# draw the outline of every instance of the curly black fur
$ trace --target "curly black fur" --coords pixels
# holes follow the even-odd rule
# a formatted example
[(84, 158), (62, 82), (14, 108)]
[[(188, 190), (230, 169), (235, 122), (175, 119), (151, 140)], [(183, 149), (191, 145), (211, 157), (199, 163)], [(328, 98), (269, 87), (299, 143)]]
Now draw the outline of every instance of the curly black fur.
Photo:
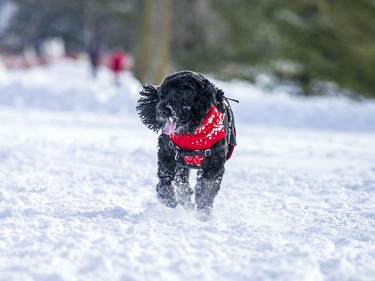
[(160, 130), (163, 124), (157, 121), (156, 114), (156, 107), (160, 100), (158, 94), (158, 89), (154, 87), (154, 86), (150, 84), (143, 85), (143, 89), (140, 93), (141, 97), (138, 102), (136, 109), (140, 117), (142, 122), (150, 129), (154, 131)]
[[(166, 77), (160, 86), (156, 87), (149, 84), (144, 85), (136, 108), (142, 122), (151, 130), (158, 131), (168, 122), (175, 124), (175, 132), (182, 135), (195, 132), (201, 125), (211, 107), (215, 105), (221, 112), (225, 112), (224, 97), (224, 92), (217, 88), (202, 75), (191, 71), (181, 71)], [(189, 177), (190, 169), (178, 165), (175, 152), (170, 147), (170, 140), (168, 135), (160, 134), (158, 145), (158, 174), (159, 182), (157, 186), (157, 198), (162, 204), (174, 208), (178, 203), (187, 208), (194, 206), (191, 200), (192, 190), (189, 185)], [(217, 153), (205, 158), (198, 172), (197, 183), (195, 189), (195, 202), (200, 218), (204, 220), (210, 218), (214, 199), (219, 190), (224, 170), (225, 158), (228, 145), (226, 138), (217, 142), (214, 147), (225, 148), (221, 153)]]

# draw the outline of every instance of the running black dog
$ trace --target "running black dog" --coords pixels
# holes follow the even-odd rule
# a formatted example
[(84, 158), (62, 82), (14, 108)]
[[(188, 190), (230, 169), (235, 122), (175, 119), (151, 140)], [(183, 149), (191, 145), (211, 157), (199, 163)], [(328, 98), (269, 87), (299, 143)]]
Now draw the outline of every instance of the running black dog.
[[(234, 117), (229, 103), (222, 90), (218, 89), (201, 74), (190, 71), (181, 71), (166, 77), (160, 86), (155, 86), (148, 84), (144, 85), (136, 109), (143, 123), (150, 129), (157, 132), (162, 129), (162, 132), (158, 139), (158, 169), (157, 174), (159, 181), (156, 187), (158, 201), (167, 207), (174, 208), (179, 204), (186, 209), (197, 209), (197, 217), (202, 220), (210, 220), (212, 216), (212, 210), (215, 197), (219, 191), (224, 171), (225, 162), (231, 157), (236, 142), (235, 137)], [(190, 187), (189, 182), (190, 168), (198, 169), (197, 181), (194, 192)], [(195, 206), (191, 199), (193, 193), (195, 197)]]

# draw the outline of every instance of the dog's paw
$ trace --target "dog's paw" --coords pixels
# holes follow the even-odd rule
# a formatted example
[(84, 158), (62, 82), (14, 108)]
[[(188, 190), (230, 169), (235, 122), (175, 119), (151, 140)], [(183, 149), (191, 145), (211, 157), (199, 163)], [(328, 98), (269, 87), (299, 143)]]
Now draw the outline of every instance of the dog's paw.
[(162, 204), (167, 207), (171, 208), (175, 208), (177, 205), (177, 201), (173, 198), (163, 198), (158, 195), (157, 196), (157, 200)]
[(192, 212), (195, 208), (195, 204), (191, 202), (178, 202), (183, 208), (186, 212)]
[(190, 211), (195, 209), (195, 204), (191, 202), (191, 197), (193, 193), (193, 191), (191, 188), (187, 188), (183, 190), (177, 188), (177, 197), (176, 195), (177, 203), (180, 204), (185, 210), (186, 211)]
[(209, 221), (213, 219), (213, 211), (211, 207), (207, 207), (205, 208), (201, 208), (197, 209), (196, 215), (195, 215), (197, 219), (203, 222)]
[(177, 205), (177, 201), (175, 197), (173, 186), (169, 185), (164, 185), (158, 184), (156, 188), (157, 192), (157, 196), (156, 196), (158, 201), (165, 206), (171, 208), (175, 208)]

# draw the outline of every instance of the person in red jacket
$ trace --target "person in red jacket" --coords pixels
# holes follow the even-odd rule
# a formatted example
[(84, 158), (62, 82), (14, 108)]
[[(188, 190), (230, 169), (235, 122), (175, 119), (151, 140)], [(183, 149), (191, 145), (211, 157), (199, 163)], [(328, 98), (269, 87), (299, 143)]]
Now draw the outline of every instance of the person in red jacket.
[(124, 70), (125, 70), (125, 64), (127, 56), (126, 55), (124, 51), (120, 50), (115, 50), (112, 54), (110, 58), (110, 67), (114, 74), (114, 80), (116, 85), (119, 85), (120, 83), (120, 72)]

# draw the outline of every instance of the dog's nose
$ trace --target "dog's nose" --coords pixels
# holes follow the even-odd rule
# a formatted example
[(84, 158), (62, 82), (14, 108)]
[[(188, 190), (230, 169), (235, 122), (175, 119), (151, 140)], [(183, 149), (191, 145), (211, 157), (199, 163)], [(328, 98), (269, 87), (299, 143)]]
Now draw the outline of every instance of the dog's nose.
[(158, 115), (163, 118), (166, 118), (170, 116), (171, 115), (171, 111), (167, 108), (159, 107), (157, 111)]

